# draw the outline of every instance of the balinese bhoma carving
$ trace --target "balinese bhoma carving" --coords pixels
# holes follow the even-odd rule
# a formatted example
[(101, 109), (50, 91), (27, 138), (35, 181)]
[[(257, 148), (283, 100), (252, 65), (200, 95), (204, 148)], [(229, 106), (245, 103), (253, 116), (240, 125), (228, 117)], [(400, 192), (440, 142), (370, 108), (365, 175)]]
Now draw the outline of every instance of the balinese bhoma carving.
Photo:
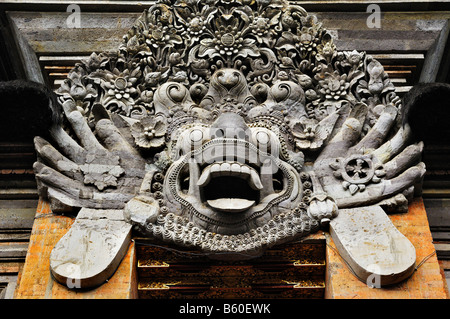
[(193, 247), (210, 254), (211, 258), (243, 259), (259, 256), (269, 247), (304, 237), (328, 225), (341, 254), (362, 281), (372, 274), (380, 275), (382, 285), (397, 282), (411, 276), (415, 262), (415, 248), (391, 223), (385, 212), (406, 212), (415, 185), (419, 184), (425, 171), (421, 158), (422, 144), (410, 144), (411, 129), (404, 118), (405, 110), (381, 64), (363, 52), (337, 52), (331, 36), (316, 18), (300, 7), (283, 0), (180, 0), (158, 2), (143, 13), (126, 35), (117, 51), (94, 54), (75, 66), (57, 92), (63, 116), (51, 129), (52, 141), (35, 138), (39, 160), (34, 166), (41, 196), (49, 201), (54, 212), (81, 209), (73, 226), (51, 252), (51, 271), (59, 282), (77, 287), (97, 286), (112, 275), (127, 249), (133, 229), (141, 234), (186, 247)]

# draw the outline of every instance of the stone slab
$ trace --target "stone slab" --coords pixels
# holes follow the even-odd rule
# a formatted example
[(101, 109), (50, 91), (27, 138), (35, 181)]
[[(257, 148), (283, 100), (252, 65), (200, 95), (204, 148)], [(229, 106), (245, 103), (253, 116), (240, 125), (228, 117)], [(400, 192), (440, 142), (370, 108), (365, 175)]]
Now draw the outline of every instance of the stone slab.
[(388, 287), (380, 288), (370, 288), (353, 275), (347, 267), (337, 252), (336, 246), (331, 236), (327, 233), (327, 250), (326, 254), (327, 260), (326, 290), (325, 297), (329, 299), (444, 299), (448, 298), (445, 280), (442, 276), (440, 267), (436, 255), (425, 209), (422, 198), (416, 198), (410, 204), (408, 213), (404, 214), (394, 214), (389, 216), (392, 222), (403, 235), (409, 239), (414, 246), (416, 251), (416, 265), (417, 269), (408, 280), (399, 283)]
[(29, 247), (26, 259), (18, 286), (16, 290), (15, 298), (20, 299), (129, 299), (133, 299), (137, 297), (136, 282), (136, 259), (134, 243), (131, 243), (125, 256), (119, 266), (117, 270), (107, 283), (97, 288), (81, 292), (72, 290), (56, 282), (52, 277), (50, 271), (50, 254), (53, 248), (60, 239), (70, 228), (75, 219), (69, 217), (52, 214), (48, 203), (40, 201), (38, 207), (35, 221), (30, 239)]
[(112, 276), (128, 250), (131, 238), (131, 225), (123, 220), (116, 219), (122, 216), (122, 211), (112, 210), (93, 210), (80, 216), (86, 208), (82, 208), (70, 229), (56, 245), (53, 249), (50, 256), (50, 268), (53, 276), (60, 283), (66, 284), (70, 288), (90, 288), (98, 286), (102, 284)]
[(402, 281), (410, 276), (414, 271), (416, 264), (416, 255), (414, 247), (408, 239), (402, 234), (397, 229), (392, 223), (383, 209), (377, 205), (364, 207), (339, 210), (339, 215), (330, 222), (330, 233), (338, 249), (340, 255), (345, 259), (348, 266), (360, 280), (368, 284), (378, 286), (385, 286), (394, 284)]

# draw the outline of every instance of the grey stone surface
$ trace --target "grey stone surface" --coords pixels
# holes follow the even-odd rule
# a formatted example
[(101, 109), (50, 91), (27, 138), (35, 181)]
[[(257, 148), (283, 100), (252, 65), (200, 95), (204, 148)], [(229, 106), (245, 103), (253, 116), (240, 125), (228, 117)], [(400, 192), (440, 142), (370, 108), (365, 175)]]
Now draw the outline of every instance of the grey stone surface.
[[(56, 280), (70, 288), (91, 288), (102, 284), (112, 276), (126, 253), (131, 239), (131, 225), (123, 220), (122, 211), (104, 211), (91, 210), (83, 208), (80, 212), (81, 216), (77, 218), (72, 226), (69, 230), (61, 239), (53, 249), (50, 256), (50, 269), (52, 274)], [(107, 216), (112, 214), (112, 219)]]
[[(283, 1), (232, 2), (223, 0), (213, 4), (180, 2), (171, 6), (158, 2), (147, 10), (125, 36), (117, 51), (93, 54), (74, 68), (57, 92), (64, 117), (64, 125), (54, 124), (50, 131), (54, 141), (35, 138), (39, 160), (34, 166), (41, 196), (48, 198), (54, 211), (79, 207), (82, 211), (68, 236), (59, 243), (52, 258), (54, 275), (61, 281), (71, 278), (68, 270), (78, 265), (82, 272), (75, 276), (88, 285), (104, 280), (113, 268), (101, 262), (95, 264), (97, 252), (104, 249), (101, 239), (113, 236), (106, 229), (106, 224), (116, 225), (119, 236), (105, 252), (115, 262), (126, 240), (128, 225), (144, 236), (151, 236), (180, 246), (197, 248), (214, 258), (246, 259), (261, 255), (269, 247), (306, 236), (339, 219), (339, 210), (379, 205), (392, 212), (404, 209), (415, 185), (419, 184), (426, 169), (420, 160), (423, 144), (410, 142), (411, 129), (404, 119), (405, 109), (381, 63), (365, 52), (337, 51), (331, 35), (316, 18), (299, 6)], [(90, 246), (76, 247), (79, 239), (87, 236), (97, 243)], [(343, 239), (341, 251), (352, 250), (351, 241)], [(125, 222), (121, 221), (110, 210), (123, 210)], [(366, 272), (369, 265), (349, 255)], [(92, 216), (85, 209), (107, 210)], [(373, 230), (375, 236), (377, 222), (364, 224)], [(382, 250), (374, 250), (382, 259), (385, 254)], [(95, 281), (88, 280), (93, 273), (98, 274)], [(372, 208), (367, 210), (368, 219), (374, 213)]]
[(340, 253), (356, 276), (362, 281), (373, 287), (379, 288), (397, 283), (411, 276), (415, 269), (416, 255), (415, 248), (407, 238), (397, 230), (385, 213), (379, 206), (368, 206), (360, 208), (339, 209), (339, 216), (330, 222), (330, 233)]

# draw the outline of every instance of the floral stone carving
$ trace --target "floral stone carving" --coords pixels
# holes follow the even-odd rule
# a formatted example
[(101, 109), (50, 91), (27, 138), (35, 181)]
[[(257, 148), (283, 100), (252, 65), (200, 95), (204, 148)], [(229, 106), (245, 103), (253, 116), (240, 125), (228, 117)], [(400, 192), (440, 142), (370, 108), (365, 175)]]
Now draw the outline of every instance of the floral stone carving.
[[(117, 265), (124, 253), (123, 246), (132, 228), (139, 233), (183, 246), (200, 249), (214, 258), (242, 259), (258, 256), (269, 247), (306, 236), (330, 224), (334, 238), (342, 244), (340, 250), (349, 252), (348, 237), (338, 215), (343, 209), (347, 215), (364, 206), (374, 221), (382, 210), (373, 208), (379, 206), (402, 210), (425, 171), (421, 158), (422, 144), (410, 144), (411, 129), (403, 118), (406, 111), (380, 63), (365, 53), (336, 51), (332, 38), (317, 19), (302, 8), (282, 0), (228, 1), (177, 0), (158, 2), (143, 13), (126, 35), (117, 51), (94, 54), (74, 67), (57, 93), (64, 117), (51, 128), (53, 142), (35, 138), (39, 160), (34, 166), (41, 196), (49, 200), (55, 212), (81, 207), (82, 218), (55, 247), (53, 256), (58, 256), (58, 267), (51, 267), (56, 279), (88, 287), (101, 284), (112, 267), (96, 267), (94, 255), (98, 253), (109, 261), (100, 264)], [(93, 244), (81, 252), (86, 258), (76, 257), (70, 248), (81, 236), (84, 243), (101, 239), (108, 238), (109, 246)], [(355, 251), (344, 255), (349, 264), (359, 265), (362, 280), (371, 274), (371, 268)], [(394, 268), (403, 275), (382, 281), (389, 284), (410, 275), (411, 263)], [(379, 267), (392, 255), (381, 249), (377, 263)], [(396, 241), (408, 241), (392, 226), (389, 230)], [(116, 227), (106, 228), (104, 220), (110, 220)], [(405, 254), (415, 254), (408, 248)], [(114, 236), (107, 235), (114, 228)]]

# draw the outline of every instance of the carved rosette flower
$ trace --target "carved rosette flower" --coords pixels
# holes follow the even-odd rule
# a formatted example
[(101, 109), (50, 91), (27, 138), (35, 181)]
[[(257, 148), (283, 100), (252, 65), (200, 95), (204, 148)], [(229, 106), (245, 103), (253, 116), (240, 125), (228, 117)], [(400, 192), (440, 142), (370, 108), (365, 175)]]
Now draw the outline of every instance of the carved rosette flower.
[[(214, 29), (208, 33), (209, 36), (201, 40), (198, 49), (198, 56), (201, 58), (210, 57), (208, 58), (220, 57), (230, 65), (230, 63), (240, 57), (245, 58), (249, 56), (255, 57), (260, 55), (258, 47), (255, 44), (256, 40), (247, 36), (249, 29), (241, 25), (247, 25), (247, 22), (243, 22), (241, 18), (227, 14), (223, 14), (218, 17), (214, 24)], [(238, 12), (241, 14), (246, 14), (243, 12)], [(246, 20), (250, 18), (247, 15)]]
[(313, 28), (309, 28), (303, 27), (300, 32), (297, 36), (299, 41), (297, 45), (299, 46), (300, 52), (304, 55), (305, 55), (316, 49), (317, 45), (319, 39), (316, 36), (315, 30)]
[(340, 75), (338, 71), (334, 71), (333, 73), (326, 73), (326, 78), (318, 82), (321, 88), (319, 92), (323, 94), (327, 100), (334, 100), (336, 101), (345, 98), (350, 84), (347, 81), (347, 74)]
[(245, 50), (249, 49), (255, 52), (257, 51), (256, 46), (252, 45), (255, 43), (250, 39), (244, 39), (241, 32), (230, 26), (222, 27), (222, 25), (216, 33), (215, 32), (216, 37), (210, 40), (205, 41), (201, 44), (206, 44), (212, 47), (223, 56), (229, 56), (236, 55), (240, 53), (245, 53)]
[(126, 113), (128, 113), (130, 106), (134, 104), (134, 99), (130, 96), (137, 90), (133, 87), (133, 83), (128, 77), (120, 76), (115, 77), (117, 78), (112, 79), (108, 82), (102, 82), (102, 88), (106, 91), (106, 95), (103, 101), (104, 105), (107, 106), (111, 104), (118, 104), (122, 109)]
[(83, 172), (84, 178), (84, 184), (89, 185), (95, 185), (97, 189), (101, 191), (109, 187), (117, 187), (118, 184), (117, 179), (124, 174), (124, 170), (119, 163), (120, 161), (118, 156), (114, 156), (110, 154), (106, 155), (98, 152), (89, 152), (86, 156), (86, 163), (80, 166), (81, 171)]
[(160, 119), (150, 118), (152, 117), (147, 117), (132, 125), (131, 132), (134, 138), (137, 145), (142, 148), (158, 148), (164, 145), (165, 141), (165, 135), (167, 131), (167, 126), (165, 122)]
[(322, 41), (322, 44), (317, 45), (317, 57), (316, 55), (317, 60), (322, 61), (328, 63), (330, 63), (333, 57), (337, 54), (336, 52), (336, 48), (331, 38), (328, 35), (326, 39)]
[(281, 15), (281, 12), (276, 10), (265, 10), (261, 16), (255, 16), (250, 24), (250, 29), (255, 36), (259, 44), (263, 43), (271, 47), (274, 41), (274, 36), (278, 33), (274, 30), (279, 23), (279, 19)]
[(331, 163), (330, 166), (334, 171), (335, 177), (342, 179), (342, 187), (347, 190), (353, 195), (359, 191), (361, 192), (365, 190), (367, 185), (371, 183), (380, 183), (382, 179), (386, 174), (386, 173), (382, 165), (375, 165), (370, 155), (354, 155), (347, 158), (337, 158), (335, 162)]
[(347, 64), (353, 68), (358, 68), (362, 66), (363, 59), (364, 55), (364, 52), (359, 52), (355, 50), (351, 51), (344, 51), (344, 53), (346, 60)]
[(313, 141), (315, 137), (315, 130), (318, 122), (312, 119), (306, 119), (302, 121), (297, 123), (294, 127), (293, 133), (296, 138), (297, 138), (296, 142), (296, 146), (301, 149), (306, 149), (310, 148)]
[(86, 83), (82, 80), (84, 71), (79, 67), (77, 67), (69, 73), (68, 78), (61, 85), (56, 92), (64, 100), (71, 99), (75, 102), (78, 109), (84, 115), (88, 110), (90, 106), (92, 101), (97, 97), (98, 93), (91, 83)]
[(160, 22), (150, 30), (143, 31), (144, 37), (145, 35), (147, 45), (156, 49), (160, 47), (172, 47), (176, 44), (180, 44), (183, 42), (181, 37), (177, 33), (176, 29), (174, 27), (164, 26)]
[(141, 75), (139, 67), (132, 69), (126, 69), (122, 72), (115, 68), (111, 71), (107, 70), (99, 70), (90, 74), (88, 77), (101, 87), (103, 90), (103, 94), (100, 102), (109, 110), (113, 110), (123, 115), (130, 116), (130, 113), (135, 103), (135, 98), (137, 98), (137, 93), (136, 84)]
[(199, 14), (192, 14), (187, 20), (187, 31), (190, 36), (194, 38), (198, 37), (205, 31), (206, 27), (206, 26), (203, 15)]
[(198, 1), (180, 0), (175, 3), (174, 8), (174, 12), (177, 17), (184, 27), (180, 34), (183, 38), (187, 38), (191, 44), (197, 42), (202, 34), (208, 32), (209, 22), (214, 16), (213, 14), (218, 10), (214, 5), (214, 1), (210, 2), (204, 1)]

